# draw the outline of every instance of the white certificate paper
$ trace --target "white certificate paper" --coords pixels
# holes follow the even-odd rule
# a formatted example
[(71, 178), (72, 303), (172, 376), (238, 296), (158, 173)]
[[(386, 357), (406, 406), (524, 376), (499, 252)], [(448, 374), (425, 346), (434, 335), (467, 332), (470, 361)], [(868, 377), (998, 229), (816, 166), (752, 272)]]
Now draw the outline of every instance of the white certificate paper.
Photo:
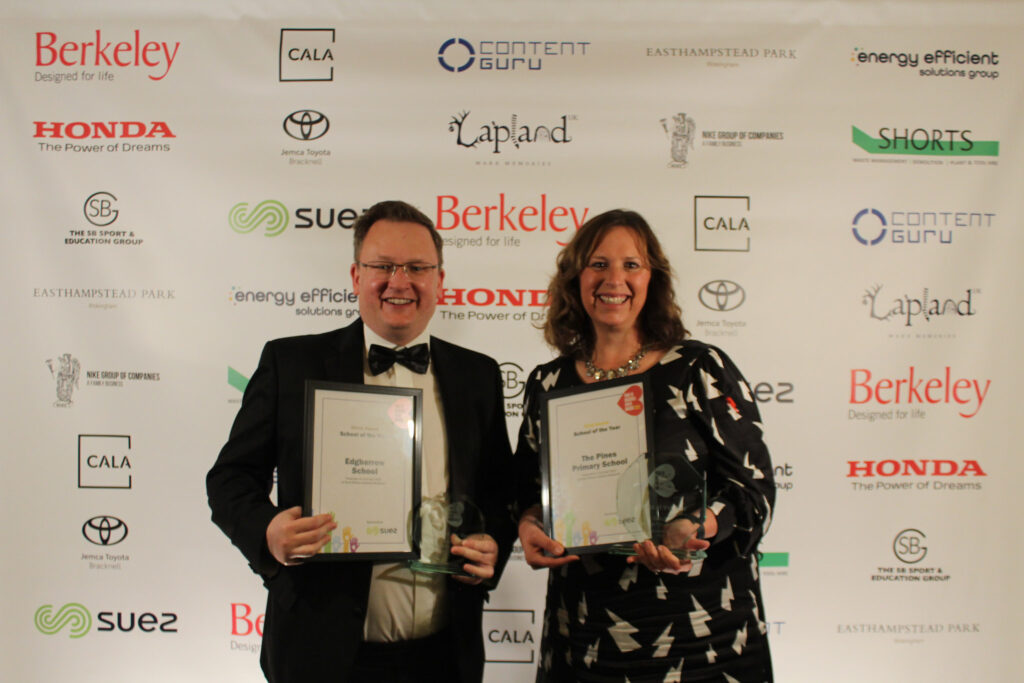
[(332, 513), (338, 526), (317, 559), (400, 559), (417, 557), (418, 540), (413, 535), (412, 514), (419, 506), (422, 393), (419, 389), (383, 387), (309, 381), (307, 385), (306, 408), (305, 515)]
[[(646, 490), (650, 414), (647, 408), (649, 394), (645, 378), (628, 378), (554, 391), (541, 395), (542, 427), (542, 500), (548, 533), (573, 553), (601, 551), (614, 544), (635, 542), (635, 535), (626, 526), (636, 527), (638, 519), (622, 519), (620, 492), (624, 477), (638, 477), (634, 490)], [(646, 498), (637, 495), (635, 515), (643, 516)]]

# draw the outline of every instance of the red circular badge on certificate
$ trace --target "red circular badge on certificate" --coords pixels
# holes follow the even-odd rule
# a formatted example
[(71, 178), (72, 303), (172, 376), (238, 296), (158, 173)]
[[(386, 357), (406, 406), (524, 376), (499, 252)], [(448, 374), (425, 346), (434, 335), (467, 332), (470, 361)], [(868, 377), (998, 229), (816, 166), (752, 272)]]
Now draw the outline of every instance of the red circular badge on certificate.
[(618, 402), (619, 407), (631, 416), (635, 416), (639, 414), (643, 411), (643, 391), (641, 386), (635, 385), (630, 387), (623, 393)]

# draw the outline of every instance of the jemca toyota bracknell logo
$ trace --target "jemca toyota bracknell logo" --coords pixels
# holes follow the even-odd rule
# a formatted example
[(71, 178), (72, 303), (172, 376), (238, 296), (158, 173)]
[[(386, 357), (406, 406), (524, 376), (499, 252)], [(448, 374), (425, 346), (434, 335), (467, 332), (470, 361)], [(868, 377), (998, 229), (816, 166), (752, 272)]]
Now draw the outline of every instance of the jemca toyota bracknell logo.
[(284, 118), (283, 126), (284, 132), (294, 139), (302, 141), (309, 141), (316, 140), (322, 137), (328, 132), (330, 125), (329, 119), (320, 112), (308, 109), (304, 109), (293, 112)]

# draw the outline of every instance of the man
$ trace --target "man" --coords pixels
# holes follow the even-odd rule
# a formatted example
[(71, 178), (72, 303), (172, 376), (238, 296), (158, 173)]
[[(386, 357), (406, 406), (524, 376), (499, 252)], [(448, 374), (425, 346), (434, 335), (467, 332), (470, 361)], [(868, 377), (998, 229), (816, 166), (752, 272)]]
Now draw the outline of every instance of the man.
[[(269, 341), (249, 383), (228, 440), (206, 480), (213, 520), (242, 552), (269, 589), (260, 665), (271, 683), (330, 681), (480, 681), (483, 672), (482, 605), (506, 562), (515, 532), (508, 508), (510, 454), (497, 364), (490, 358), (432, 337), (426, 331), (443, 286), (442, 243), (430, 219), (409, 204), (390, 200), (369, 208), (354, 225), (354, 261), (350, 272), (361, 318), (347, 327), (327, 333)], [(302, 518), (304, 383), (308, 379), (422, 388), (423, 392), (423, 499), (472, 500), (482, 509), (487, 532), (462, 540), (452, 537), (451, 553), (464, 559), (468, 577), (420, 574), (394, 563), (303, 561), (327, 543), (336, 525), (328, 514)], [(277, 506), (267, 497), (277, 468)]]

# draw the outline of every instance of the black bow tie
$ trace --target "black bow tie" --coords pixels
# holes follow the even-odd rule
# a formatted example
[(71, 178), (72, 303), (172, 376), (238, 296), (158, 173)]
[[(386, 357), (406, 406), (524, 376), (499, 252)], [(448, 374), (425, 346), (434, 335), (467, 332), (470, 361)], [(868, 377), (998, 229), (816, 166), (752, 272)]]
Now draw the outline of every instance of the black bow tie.
[(377, 375), (387, 371), (396, 362), (419, 374), (425, 374), (429, 365), (429, 350), (426, 342), (397, 350), (374, 344), (370, 346), (368, 353), (368, 362), (371, 373)]

